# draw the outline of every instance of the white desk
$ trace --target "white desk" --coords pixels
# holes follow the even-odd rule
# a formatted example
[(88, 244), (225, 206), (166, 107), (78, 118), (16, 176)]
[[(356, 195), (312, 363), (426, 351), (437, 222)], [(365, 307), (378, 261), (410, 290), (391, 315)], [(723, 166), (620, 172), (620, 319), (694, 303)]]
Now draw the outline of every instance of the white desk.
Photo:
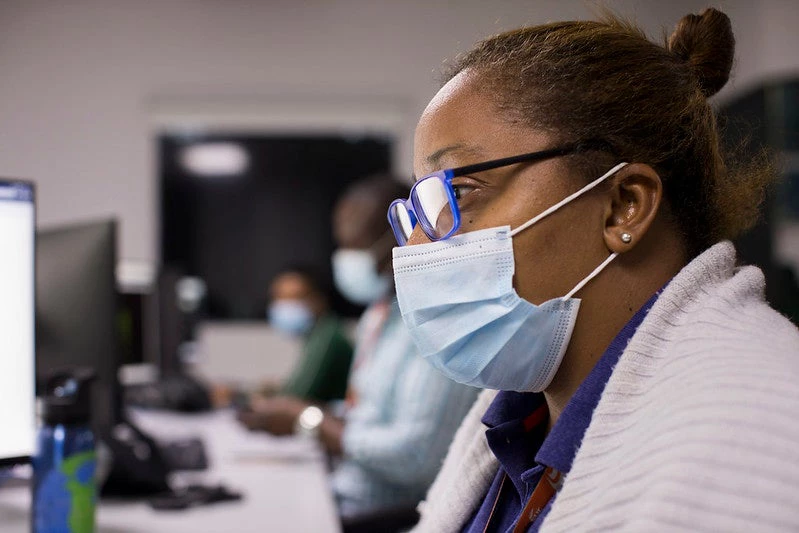
[[(160, 439), (200, 436), (204, 440), (211, 465), (209, 471), (191, 474), (191, 482), (222, 483), (232, 490), (243, 492), (244, 498), (238, 502), (226, 502), (180, 511), (155, 511), (143, 502), (124, 503), (101, 501), (97, 510), (96, 529), (99, 533), (188, 533), (257, 532), (338, 533), (339, 525), (329, 487), (322, 453), (315, 444), (293, 438), (276, 438), (263, 434), (249, 433), (236, 422), (232, 412), (224, 411), (210, 414), (189, 416), (163, 413), (134, 413), (134, 419), (141, 428)], [(30, 489), (22, 487), (0, 488), (0, 532), (29, 533)]]

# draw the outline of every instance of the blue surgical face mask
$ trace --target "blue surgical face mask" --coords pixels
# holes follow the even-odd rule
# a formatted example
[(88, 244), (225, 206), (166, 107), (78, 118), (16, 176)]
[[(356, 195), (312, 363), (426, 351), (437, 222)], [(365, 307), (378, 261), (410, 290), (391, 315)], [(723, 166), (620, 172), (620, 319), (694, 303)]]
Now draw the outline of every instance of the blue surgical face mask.
[(276, 300), (269, 305), (268, 312), (268, 319), (271, 326), (280, 331), (292, 335), (299, 336), (308, 333), (313, 326), (315, 319), (314, 314), (308, 305), (302, 301), (298, 300)]
[(334, 281), (337, 288), (345, 298), (357, 304), (368, 305), (387, 295), (391, 287), (391, 278), (389, 274), (382, 274), (378, 272), (377, 261), (370, 250), (350, 249), (339, 249), (332, 255), (332, 266)]
[(626, 165), (622, 162), (600, 178), (513, 230), (506, 226), (465, 233), (445, 240), (420, 245), (394, 248), (393, 263), (398, 301), (404, 321), (422, 356), (452, 380), (477, 387), (513, 391), (544, 391), (556, 373), (570, 340), (581, 301), (572, 296), (617, 257), (614, 252), (565, 296), (535, 305), (521, 298), (513, 288), (514, 262), (512, 237), (596, 186)]

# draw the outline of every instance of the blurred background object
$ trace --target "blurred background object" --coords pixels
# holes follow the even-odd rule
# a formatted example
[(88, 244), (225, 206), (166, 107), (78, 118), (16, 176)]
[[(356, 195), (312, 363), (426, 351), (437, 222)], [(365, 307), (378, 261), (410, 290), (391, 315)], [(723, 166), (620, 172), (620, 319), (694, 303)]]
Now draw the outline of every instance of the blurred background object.
[[(202, 138), (168, 135), (160, 137), (161, 209), (161, 257), (166, 268), (178, 267), (207, 284), (207, 319), (261, 319), (266, 301), (265, 289), (285, 264), (300, 263), (314, 265), (327, 281), (331, 278), (329, 258), (333, 250), (330, 222), (333, 203), (342, 190), (356, 177), (389, 169), (391, 162), (391, 140), (385, 137), (307, 136), (250, 135), (212, 136), (213, 143)], [(233, 146), (247, 157), (247, 166), (221, 169), (226, 163), (220, 160), (212, 161), (218, 168), (208, 167), (208, 174), (185, 164), (186, 150), (215, 149), (217, 158), (232, 157), (231, 163), (238, 164)], [(332, 301), (334, 310), (352, 315), (356, 310), (339, 296)], [(219, 151), (221, 139), (225, 140), (229, 152)]]
[[(312, 263), (329, 277), (331, 240), (327, 216), (339, 190), (351, 176), (386, 170), (411, 178), (414, 120), (438, 84), (441, 57), (451, 58), (481, 37), (527, 22), (592, 17), (593, 6), (584, 2), (506, 0), (487, 4), (481, 1), (376, 3), (359, 0), (292, 2), (243, 0), (231, 3), (184, 0), (157, 3), (91, 0), (60, 2), (11, 0), (0, 3), (0, 66), (5, 77), (0, 89), (0, 160), (6, 175), (35, 176), (39, 190), (39, 221), (48, 225), (115, 215), (119, 221), (119, 258), (124, 262), (150, 264), (158, 278), (168, 269), (203, 280), (208, 290), (199, 319), (254, 321), (264, 306), (253, 287), (264, 287), (285, 261)], [(787, 0), (724, 0), (719, 6), (731, 17), (738, 45), (732, 81), (716, 99), (723, 109), (747, 96), (797, 78), (799, 65), (793, 52), (799, 45), (799, 7)], [(654, 37), (687, 12), (706, 7), (703, 1), (608, 0), (602, 4), (638, 21)], [(189, 333), (175, 335), (179, 321), (164, 315), (166, 341), (145, 346), (147, 360), (167, 360)], [(780, 257), (796, 255), (797, 232), (786, 224), (770, 224)], [(780, 259), (783, 269), (768, 269), (770, 280), (795, 276), (795, 264)], [(359, 311), (334, 294), (333, 309), (350, 317)], [(299, 237), (292, 246), (287, 243), (290, 234)]]
[(736, 243), (743, 262), (760, 265), (766, 276), (767, 299), (773, 307), (799, 325), (799, 214), (799, 76), (760, 83), (746, 92), (731, 99), (719, 108), (719, 117), (728, 151), (738, 160), (743, 161), (755, 157), (766, 149), (775, 162), (780, 178), (775, 187), (768, 192), (759, 223)]

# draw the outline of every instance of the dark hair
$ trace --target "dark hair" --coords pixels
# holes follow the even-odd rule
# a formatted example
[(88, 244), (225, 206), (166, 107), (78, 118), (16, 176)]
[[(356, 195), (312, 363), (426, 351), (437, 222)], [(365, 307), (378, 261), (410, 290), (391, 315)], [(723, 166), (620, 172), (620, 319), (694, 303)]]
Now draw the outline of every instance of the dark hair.
[(344, 206), (358, 205), (359, 217), (355, 220), (349, 220), (348, 224), (352, 225), (353, 233), (358, 235), (358, 240), (364, 243), (372, 244), (391, 231), (386, 216), (389, 205), (394, 199), (407, 197), (410, 191), (409, 187), (390, 174), (376, 174), (356, 181), (345, 190), (337, 203), (337, 212)]
[(319, 270), (315, 266), (304, 263), (293, 263), (284, 266), (279, 270), (277, 275), (273, 278), (273, 282), (278, 278), (284, 275), (291, 274), (298, 276), (305, 282), (312, 291), (322, 296), (325, 300), (329, 300), (331, 292), (331, 288)]
[(650, 164), (660, 174), (670, 212), (681, 230), (689, 255), (694, 256), (718, 240), (735, 237), (754, 223), (765, 187), (773, 177), (770, 166), (761, 161), (733, 173), (722, 156), (715, 118), (707, 99), (720, 90), (728, 80), (734, 56), (734, 39), (729, 18), (718, 10), (708, 9), (697, 15), (684, 16), (664, 46), (650, 42), (638, 27), (614, 15), (605, 15), (601, 21), (567, 21), (517, 29), (485, 40), (455, 62), (446, 79), (468, 69), (479, 77), (479, 84), (492, 98), (505, 119), (552, 133), (560, 143), (598, 139), (612, 148), (612, 154), (593, 153), (568, 159), (580, 168), (605, 171), (620, 160)]
[(410, 187), (402, 182), (396, 177), (390, 174), (382, 173), (369, 176), (356, 181), (349, 186), (343, 194), (343, 198), (366, 197), (383, 207), (387, 210), (389, 205), (394, 199), (401, 198), (406, 198), (410, 192)]

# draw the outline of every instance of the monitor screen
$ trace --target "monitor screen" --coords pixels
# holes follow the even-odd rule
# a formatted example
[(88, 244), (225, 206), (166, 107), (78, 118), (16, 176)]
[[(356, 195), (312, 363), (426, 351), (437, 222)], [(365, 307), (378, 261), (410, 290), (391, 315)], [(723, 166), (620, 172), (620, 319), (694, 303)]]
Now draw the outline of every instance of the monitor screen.
[(34, 304), (35, 273), (34, 252), (35, 218), (33, 185), (27, 183), (0, 179), (0, 429), (0, 464), (25, 461), (34, 453), (35, 441), (35, 351)]

